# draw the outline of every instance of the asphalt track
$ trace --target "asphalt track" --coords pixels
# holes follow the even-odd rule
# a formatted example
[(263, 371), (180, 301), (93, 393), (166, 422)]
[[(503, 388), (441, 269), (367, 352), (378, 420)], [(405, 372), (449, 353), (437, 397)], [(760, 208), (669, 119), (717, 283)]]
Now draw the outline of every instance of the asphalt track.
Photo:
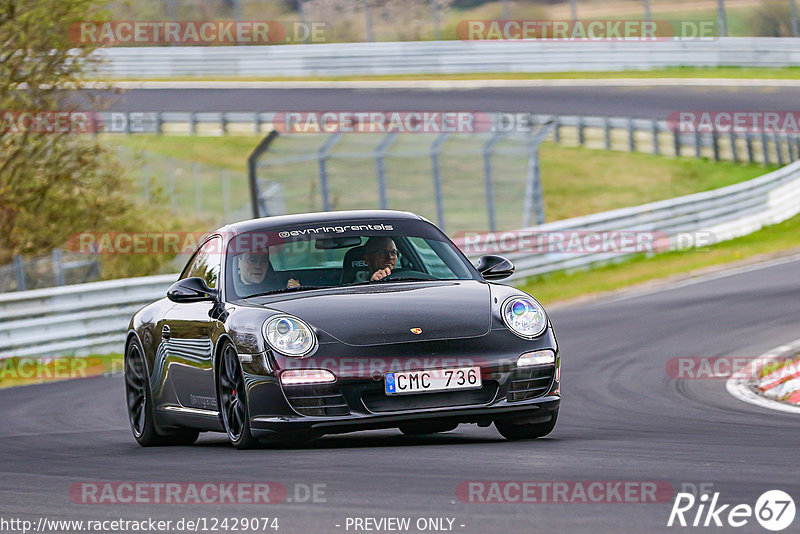
[[(195, 446), (142, 450), (132, 438), (125, 415), (122, 378), (106, 377), (0, 391), (0, 518), (118, 519), (224, 517), (278, 517), (281, 533), (343, 533), (346, 517), (455, 517), (454, 532), (563, 533), (703, 531), (666, 527), (672, 501), (654, 504), (584, 503), (538, 504), (487, 504), (462, 502), (455, 493), (460, 482), (474, 480), (561, 481), (667, 481), (678, 492), (684, 484), (712, 483), (722, 503), (753, 505), (765, 490), (780, 489), (800, 500), (800, 480), (797, 475), (797, 445), (800, 441), (800, 417), (745, 404), (726, 393), (724, 380), (672, 380), (665, 371), (668, 359), (681, 356), (756, 356), (777, 345), (797, 338), (800, 314), (800, 257), (645, 294), (634, 294), (552, 311), (552, 318), (561, 344), (564, 399), (558, 425), (549, 438), (525, 442), (504, 442), (494, 428), (460, 427), (451, 433), (430, 437), (407, 437), (391, 430), (327, 437), (301, 449), (233, 450), (219, 434), (204, 434)], [(294, 484), (325, 484), (325, 502), (257, 505), (87, 505), (71, 503), (67, 493), (71, 484), (84, 481), (174, 482), (179, 481), (277, 481), (292, 489)], [(736, 532), (765, 532), (752, 520)], [(729, 532), (733, 528), (710, 528), (715, 532)]]
[(800, 95), (800, 87), (641, 86), (559, 87), (500, 87), (438, 90), (434, 89), (323, 88), (263, 89), (250, 88), (234, 89), (195, 88), (183, 89), (130, 89), (113, 98), (109, 111), (207, 111), (211, 112), (405, 110), (434, 111), (495, 111), (595, 115), (666, 119), (670, 113), (686, 110), (796, 111)]

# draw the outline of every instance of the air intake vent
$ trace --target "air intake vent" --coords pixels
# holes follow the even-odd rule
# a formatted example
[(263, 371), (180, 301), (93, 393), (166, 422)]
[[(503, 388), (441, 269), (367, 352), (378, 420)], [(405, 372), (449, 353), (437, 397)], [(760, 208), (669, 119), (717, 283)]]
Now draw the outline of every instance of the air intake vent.
[(315, 384), (311, 385), (305, 385), (283, 386), (288, 401), (294, 410), (302, 415), (313, 416), (343, 416), (349, 414), (349, 408), (345, 399), (335, 384)]
[(551, 386), (554, 376), (556, 366), (550, 365), (544, 366), (536, 366), (520, 368), (516, 370), (512, 377), (506, 399), (510, 402), (526, 400), (536, 398), (545, 395)]

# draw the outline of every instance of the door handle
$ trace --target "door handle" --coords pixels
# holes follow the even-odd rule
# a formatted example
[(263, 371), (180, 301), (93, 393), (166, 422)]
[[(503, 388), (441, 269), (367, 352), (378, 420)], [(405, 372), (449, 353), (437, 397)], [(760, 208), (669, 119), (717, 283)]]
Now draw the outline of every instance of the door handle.
[(170, 327), (166, 325), (165, 324), (162, 328), (162, 338), (166, 340), (170, 339), (171, 333)]

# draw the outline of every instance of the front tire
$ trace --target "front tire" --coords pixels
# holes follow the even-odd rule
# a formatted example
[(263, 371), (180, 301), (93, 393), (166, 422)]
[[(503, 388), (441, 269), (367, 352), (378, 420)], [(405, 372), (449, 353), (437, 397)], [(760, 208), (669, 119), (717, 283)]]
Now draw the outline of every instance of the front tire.
[(200, 432), (190, 430), (173, 432), (167, 435), (160, 434), (156, 427), (151, 391), (143, 349), (138, 339), (133, 339), (127, 348), (124, 362), (126, 399), (130, 426), (135, 439), (142, 447), (174, 445), (192, 445), (197, 439)]
[(557, 412), (554, 413), (549, 421), (541, 423), (530, 423), (516, 424), (511, 420), (495, 420), (494, 423), (496, 428), (503, 437), (509, 440), (536, 439), (548, 435), (555, 427), (557, 420)]
[(222, 349), (217, 376), (218, 380), (218, 392), (223, 424), (231, 444), (238, 449), (248, 449), (256, 447), (259, 443), (252, 435), (250, 427), (245, 384), (238, 353), (232, 343), (226, 341)]

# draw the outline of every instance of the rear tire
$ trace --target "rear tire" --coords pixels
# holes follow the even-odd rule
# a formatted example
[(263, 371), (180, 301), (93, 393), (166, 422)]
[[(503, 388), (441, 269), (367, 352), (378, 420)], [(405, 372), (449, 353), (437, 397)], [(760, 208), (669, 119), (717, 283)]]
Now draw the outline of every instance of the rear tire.
[(250, 449), (258, 446), (260, 442), (252, 436), (249, 419), (249, 411), (247, 403), (246, 389), (238, 354), (232, 342), (226, 341), (222, 349), (217, 376), (217, 382), (219, 402), (224, 427), (231, 444), (238, 449)]
[(127, 406), (130, 426), (135, 439), (142, 447), (177, 445), (192, 445), (197, 439), (200, 432), (191, 430), (177, 431), (166, 434), (159, 433), (156, 427), (149, 376), (142, 347), (138, 339), (134, 338), (128, 346), (125, 355), (125, 385)]
[(546, 436), (554, 429), (557, 421), (557, 413), (555, 413), (549, 421), (541, 423), (530, 423), (516, 424), (511, 420), (495, 420), (494, 423), (496, 428), (503, 437), (509, 440), (534, 439)]
[(448, 432), (453, 430), (458, 427), (458, 423), (405, 423), (398, 426), (400, 430), (404, 435), (420, 435), (442, 433)]

